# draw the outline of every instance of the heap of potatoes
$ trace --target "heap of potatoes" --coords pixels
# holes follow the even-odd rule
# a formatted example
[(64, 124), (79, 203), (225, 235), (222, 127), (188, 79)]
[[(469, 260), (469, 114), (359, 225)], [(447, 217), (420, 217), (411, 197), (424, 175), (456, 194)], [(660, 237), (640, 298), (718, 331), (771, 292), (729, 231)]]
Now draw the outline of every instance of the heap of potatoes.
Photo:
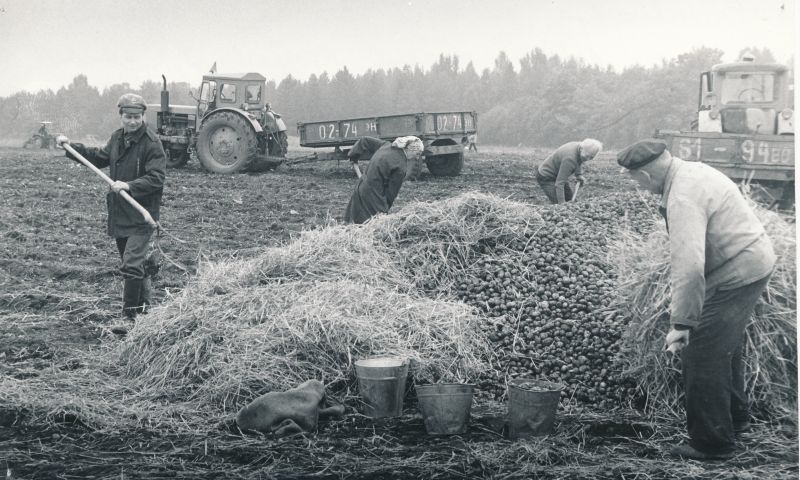
[(484, 244), (477, 247), (475, 260), (464, 272), (463, 280), (456, 286), (456, 295), (464, 302), (480, 309), (489, 320), (486, 325), (486, 335), (496, 347), (497, 358), (493, 374), (481, 379), (479, 387), (499, 397), (504, 394), (507, 378), (533, 378), (550, 380), (563, 384), (562, 396), (581, 402), (604, 406), (615, 405), (635, 397), (636, 389), (632, 381), (624, 378), (616, 358), (620, 348), (620, 339), (628, 318), (608, 307), (615, 288), (615, 277), (606, 255), (609, 242), (622, 226), (642, 234), (654, 227), (653, 205), (621, 195), (613, 195), (608, 198), (563, 206), (542, 206), (540, 212), (545, 222), (521, 238), (499, 245)]

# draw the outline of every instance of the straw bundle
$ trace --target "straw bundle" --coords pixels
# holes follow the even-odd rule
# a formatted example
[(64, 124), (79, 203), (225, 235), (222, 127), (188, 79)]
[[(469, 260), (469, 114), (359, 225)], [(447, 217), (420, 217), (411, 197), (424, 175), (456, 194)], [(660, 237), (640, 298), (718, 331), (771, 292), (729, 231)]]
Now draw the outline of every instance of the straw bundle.
[[(678, 411), (681, 404), (680, 368), (679, 359), (669, 357), (662, 352), (664, 338), (669, 328), (670, 282), (668, 239), (663, 227), (645, 237), (629, 231), (620, 233), (609, 252), (610, 263), (616, 266), (618, 280), (616, 301), (612, 308), (631, 317), (631, 321), (623, 339), (621, 358), (629, 374), (637, 378), (648, 402), (647, 409), (651, 411)], [(747, 385), (757, 407), (773, 413), (796, 410), (797, 373), (796, 316), (796, 246), (794, 225), (776, 213), (752, 204), (773, 243), (778, 258), (775, 270), (747, 328), (745, 353)]]

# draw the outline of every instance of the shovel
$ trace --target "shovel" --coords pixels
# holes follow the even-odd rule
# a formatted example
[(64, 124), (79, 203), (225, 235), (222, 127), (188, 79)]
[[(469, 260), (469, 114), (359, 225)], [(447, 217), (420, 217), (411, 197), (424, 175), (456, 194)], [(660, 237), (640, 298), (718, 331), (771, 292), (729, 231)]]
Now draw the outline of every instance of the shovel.
[[(110, 185), (111, 185), (115, 182), (98, 168), (92, 164), (67, 143), (63, 143), (62, 147), (69, 152), (79, 161), (83, 164), (88, 167)], [(127, 191), (122, 190), (118, 193), (143, 216), (147, 223), (151, 225), (155, 228), (159, 227), (158, 223), (152, 218), (148, 211), (137, 202), (134, 198), (129, 195)]]
[(353, 162), (352, 165), (353, 168), (358, 178), (360, 179), (362, 175), (362, 173), (359, 167), (357, 162)]
[(572, 200), (571, 200), (572, 202), (576, 201), (581, 184), (580, 182), (577, 182), (575, 186), (575, 190), (573, 194)]

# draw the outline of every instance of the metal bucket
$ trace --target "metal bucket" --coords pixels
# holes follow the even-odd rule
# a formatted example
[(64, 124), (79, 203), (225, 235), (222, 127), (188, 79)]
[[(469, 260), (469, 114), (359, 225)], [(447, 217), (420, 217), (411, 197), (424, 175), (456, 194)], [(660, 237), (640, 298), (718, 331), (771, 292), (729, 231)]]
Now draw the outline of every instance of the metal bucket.
[(406, 380), (408, 372), (408, 363), (405, 359), (397, 357), (379, 357), (355, 361), (356, 372), (358, 377), (360, 394), (365, 404), (365, 415), (374, 418), (400, 416), (402, 412)]
[(509, 401), (508, 414), (508, 433), (511, 440), (525, 437), (546, 435), (552, 432), (563, 384), (541, 380), (520, 378), (508, 380), (508, 397)]
[(418, 405), (423, 417), (427, 433), (431, 435), (443, 435), (462, 434), (467, 431), (473, 395), (474, 385), (464, 384), (432, 384), (430, 385), (420, 385), (416, 386)]

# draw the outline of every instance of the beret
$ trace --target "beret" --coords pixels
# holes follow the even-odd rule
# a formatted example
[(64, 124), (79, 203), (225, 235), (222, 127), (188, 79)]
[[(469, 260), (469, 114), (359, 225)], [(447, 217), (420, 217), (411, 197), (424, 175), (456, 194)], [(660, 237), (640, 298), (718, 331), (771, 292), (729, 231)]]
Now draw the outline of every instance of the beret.
[(120, 97), (117, 104), (118, 108), (127, 113), (143, 113), (146, 109), (146, 102), (142, 96), (132, 93), (126, 93)]
[(637, 169), (651, 162), (660, 156), (666, 149), (666, 142), (656, 139), (645, 139), (637, 142), (625, 148), (617, 154), (617, 163), (621, 166), (628, 169)]

